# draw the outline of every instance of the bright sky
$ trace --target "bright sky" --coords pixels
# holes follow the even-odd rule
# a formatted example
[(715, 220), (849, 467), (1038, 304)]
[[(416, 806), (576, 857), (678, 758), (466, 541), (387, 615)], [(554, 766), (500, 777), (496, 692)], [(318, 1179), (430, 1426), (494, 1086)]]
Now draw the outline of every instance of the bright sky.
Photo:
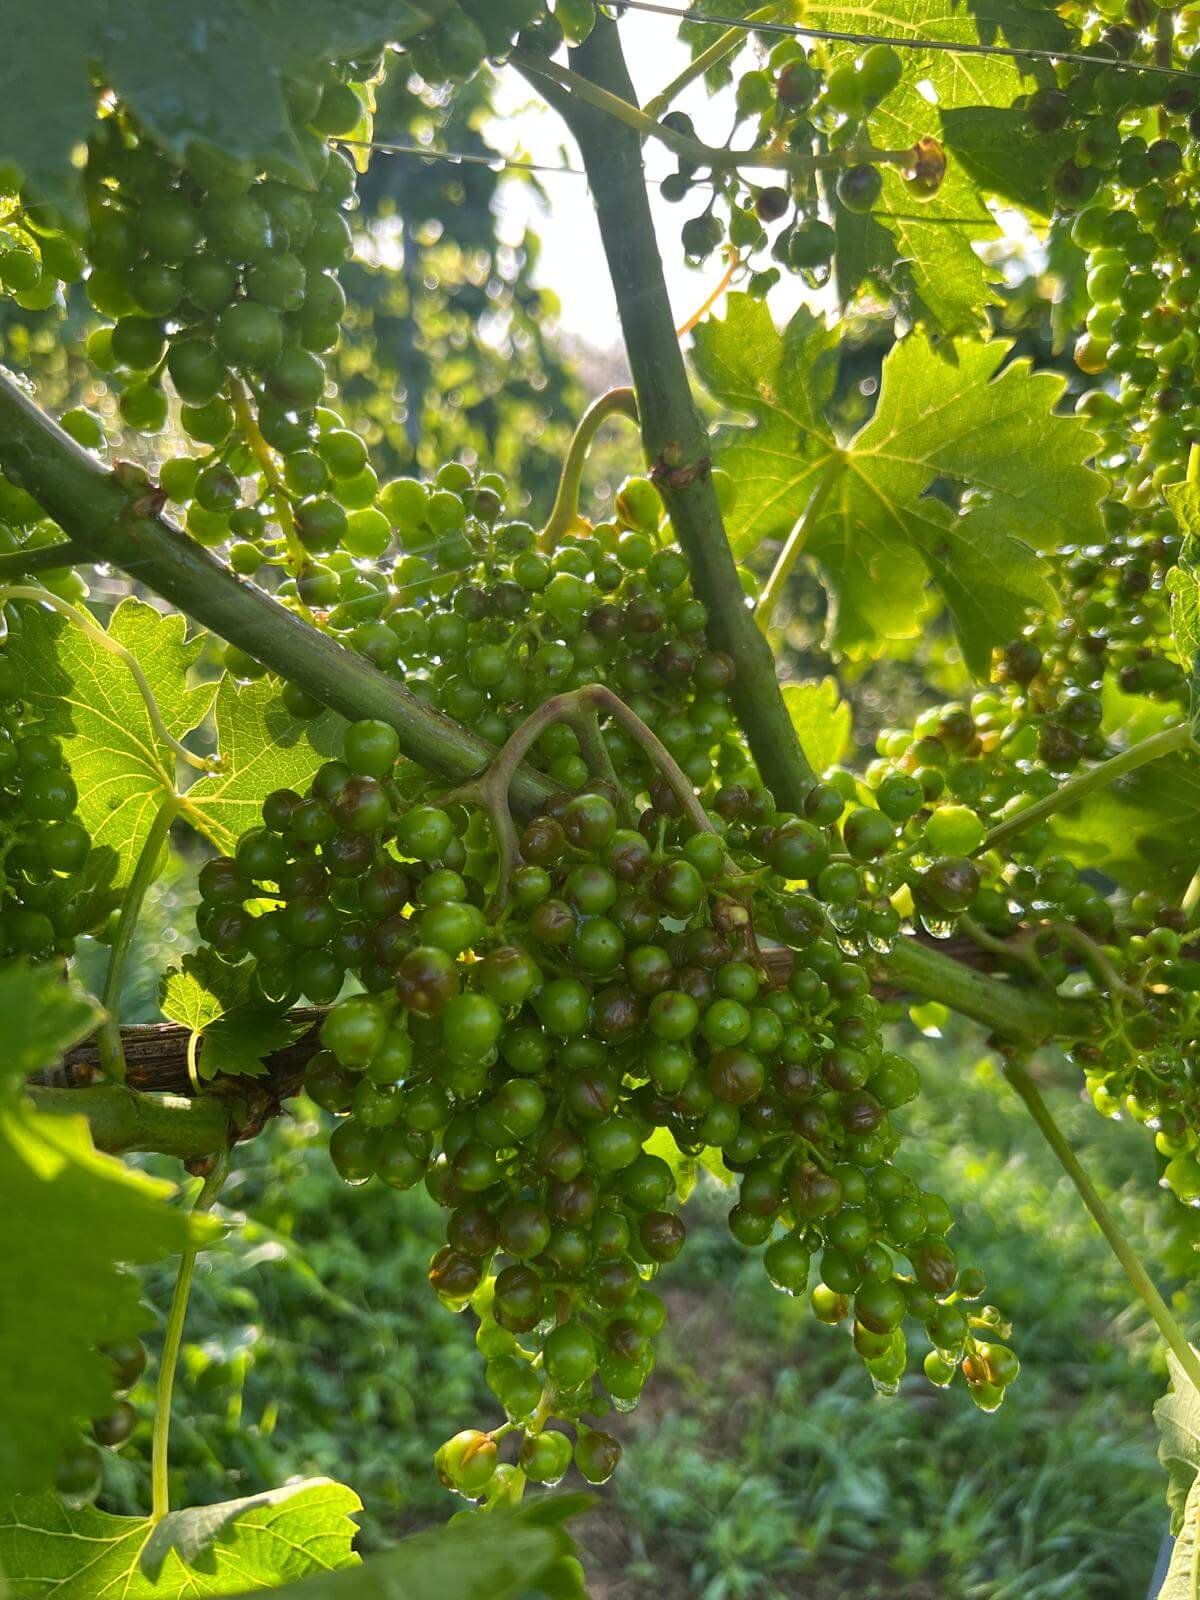
[[(502, 185), (501, 224), (507, 236), (518, 239), (526, 221), (532, 221), (543, 242), (538, 281), (560, 295), (563, 329), (601, 351), (616, 346), (621, 335), (600, 239), (585, 180), (577, 176), (540, 174), (549, 209), (543, 210), (535, 194), (523, 181)], [(508, 68), (501, 72), (497, 119), (488, 129), (489, 140), (503, 150), (540, 163), (581, 167), (578, 151), (560, 119), (539, 102), (524, 79)], [(724, 266), (716, 254), (699, 270), (685, 266), (678, 236), (683, 222), (700, 208), (695, 198), (674, 205), (664, 202), (651, 182), (650, 195), (676, 321), (683, 322), (716, 286)], [(619, 26), (639, 101), (646, 101), (668, 83), (690, 58), (677, 38), (677, 24), (667, 17), (628, 13)], [(700, 135), (724, 139), (730, 113), (731, 95), (712, 98), (702, 84), (692, 85), (674, 105), (694, 116)], [(649, 177), (661, 178), (676, 168), (670, 151), (650, 140), (644, 155)]]

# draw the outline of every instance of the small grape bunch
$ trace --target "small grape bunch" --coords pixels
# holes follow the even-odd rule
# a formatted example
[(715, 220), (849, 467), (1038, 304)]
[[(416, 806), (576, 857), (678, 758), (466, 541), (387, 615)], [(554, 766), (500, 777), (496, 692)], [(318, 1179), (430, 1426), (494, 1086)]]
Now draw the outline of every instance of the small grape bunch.
[(139, 1339), (100, 1347), (111, 1366), (114, 1401), (113, 1409), (93, 1419), (90, 1426), (90, 1437), (80, 1437), (65, 1450), (60, 1458), (55, 1479), (55, 1492), (69, 1508), (77, 1509), (94, 1501), (102, 1485), (102, 1450), (117, 1451), (130, 1440), (139, 1416), (128, 1396), (138, 1383), (146, 1367), (147, 1353)]
[(44, 959), (69, 957), (79, 935), (99, 927), (111, 909), (110, 883), (115, 862), (112, 852), (96, 848), (77, 814), (78, 793), (60, 743), (30, 711), (21, 675), (12, 661), (0, 653), (0, 955)]

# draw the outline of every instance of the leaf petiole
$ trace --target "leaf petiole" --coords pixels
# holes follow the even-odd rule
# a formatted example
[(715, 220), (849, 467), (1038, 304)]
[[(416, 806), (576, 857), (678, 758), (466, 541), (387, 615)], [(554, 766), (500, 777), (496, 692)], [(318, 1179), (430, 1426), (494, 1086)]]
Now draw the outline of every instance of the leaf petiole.
[(1193, 745), (1193, 732), (1189, 724), (1181, 723), (1145, 739), (1063, 784), (1051, 794), (1017, 811), (991, 830), (973, 854), (979, 855), (997, 847), (1026, 828), (1108, 786), (1119, 778), (1161, 757)]
[[(164, 1336), (156, 1394), (152, 1441), (152, 1499), (151, 1520), (157, 1522), (167, 1515), (169, 1508), (168, 1454), (172, 1393), (193, 1275), (199, 1248), (190, 1244), (181, 1254)], [(217, 1200), (229, 1170), (229, 1155), (227, 1149), (217, 1155), (193, 1206), (193, 1214), (209, 1211)]]
[(151, 823), (125, 894), (109, 959), (102, 998), (105, 1015), (97, 1031), (96, 1038), (102, 1069), (111, 1080), (123, 1083), (127, 1075), (120, 1026), (121, 989), (127, 962), (146, 893), (157, 875), (158, 860), (172, 823), (180, 811), (180, 800), (175, 794), (165, 795)]

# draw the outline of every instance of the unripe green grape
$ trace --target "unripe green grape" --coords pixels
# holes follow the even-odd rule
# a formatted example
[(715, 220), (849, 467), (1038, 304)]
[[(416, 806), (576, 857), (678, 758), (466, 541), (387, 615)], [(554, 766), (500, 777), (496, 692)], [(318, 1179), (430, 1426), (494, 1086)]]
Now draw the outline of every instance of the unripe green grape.
[(106, 447), (107, 439), (102, 421), (96, 413), (82, 406), (70, 408), (59, 417), (59, 425), (80, 445), (91, 450), (101, 450)]
[(272, 367), (280, 358), (284, 332), (278, 314), (270, 308), (252, 301), (240, 301), (221, 312), (216, 320), (216, 343), (221, 356), (232, 366), (260, 372)]
[(530, 1481), (553, 1486), (559, 1482), (571, 1465), (572, 1447), (569, 1439), (563, 1433), (544, 1431), (534, 1435), (527, 1435), (523, 1441), (519, 1458), (519, 1465)]
[(468, 1498), (478, 1498), (494, 1477), (498, 1461), (497, 1445), (489, 1436), (477, 1430), (462, 1430), (438, 1451), (439, 1471), (455, 1489)]
[(353, 1118), (347, 1118), (334, 1128), (330, 1137), (330, 1155), (336, 1169), (345, 1182), (354, 1186), (362, 1186), (375, 1175), (378, 1157), (378, 1137), (374, 1129), (367, 1128)]
[(611, 1477), (620, 1461), (621, 1447), (618, 1441), (606, 1433), (585, 1429), (581, 1425), (574, 1452), (575, 1464), (581, 1475), (590, 1483), (597, 1485), (604, 1483)]
[(168, 414), (168, 402), (161, 386), (151, 380), (143, 380), (130, 385), (121, 393), (118, 404), (121, 414), (126, 423), (137, 432), (152, 434), (160, 432), (166, 425)]
[(278, 355), (278, 359), (262, 360), (257, 363), (260, 367), (270, 366), (267, 381), (273, 393), (291, 409), (306, 410), (318, 403), (324, 392), (326, 381), (325, 366), (319, 356), (298, 347), (290, 347)]
[(383, 1007), (367, 996), (355, 995), (342, 1002), (326, 1015), (322, 1028), (322, 1041), (344, 1066), (354, 1069), (364, 1069), (382, 1046), (388, 1030), (388, 1016)]

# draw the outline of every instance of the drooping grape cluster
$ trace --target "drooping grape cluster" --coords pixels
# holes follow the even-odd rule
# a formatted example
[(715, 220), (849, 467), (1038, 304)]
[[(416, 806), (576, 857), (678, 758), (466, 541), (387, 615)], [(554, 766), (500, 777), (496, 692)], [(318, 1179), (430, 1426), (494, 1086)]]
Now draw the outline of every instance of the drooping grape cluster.
[[(778, 179), (752, 183), (735, 170), (709, 171), (688, 156), (681, 156), (677, 171), (663, 181), (662, 194), (670, 201), (683, 201), (697, 188), (709, 196), (703, 210), (686, 221), (680, 233), (685, 256), (694, 264), (708, 258), (725, 240), (742, 260), (757, 264), (747, 279), (749, 292), (762, 296), (780, 279), (781, 269), (802, 274), (811, 284), (822, 284), (829, 278), (836, 246), (833, 205), (857, 216), (872, 212), (884, 189), (879, 157), (838, 163), (836, 152), (860, 143), (870, 152), (865, 126), (870, 114), (900, 83), (904, 71), (899, 54), (888, 44), (869, 45), (858, 55), (825, 66), (821, 52), (806, 49), (798, 39), (786, 38), (775, 43), (761, 64), (742, 73), (736, 80), (734, 133), (749, 130), (751, 148), (772, 152), (783, 169)], [(939, 191), (946, 157), (932, 135), (920, 138), (903, 156), (889, 153), (889, 163), (897, 167), (904, 193), (913, 201), (927, 200)], [(815, 169), (803, 165), (789, 178), (783, 160), (791, 153), (803, 164), (816, 154), (830, 163), (830, 190), (823, 194)], [(661, 119), (667, 127), (694, 140), (698, 134), (688, 114), (670, 110)]]
[(186, 528), (201, 544), (231, 545), (235, 568), (254, 571), (270, 558), (296, 566), (308, 552), (333, 549), (344, 535), (349, 511), (371, 504), (376, 486), (361, 440), (347, 429), (326, 430), (322, 453), (313, 452), (313, 412), (325, 393), (326, 373), (322, 355), (338, 341), (345, 299), (335, 273), (352, 249), (346, 208), (353, 203), (354, 171), (347, 158), (328, 144), (328, 136), (352, 130), (363, 110), (350, 82), (333, 72), (324, 80), (294, 80), (288, 97), (307, 173), (255, 171), (254, 166), (195, 146), (185, 167), (166, 157), (120, 113), (100, 121), (90, 144), (85, 180), (89, 203), (86, 292), (95, 309), (115, 322), (89, 336), (89, 355), (96, 366), (121, 378), (120, 411), (127, 425), (140, 432), (157, 433), (168, 423), (171, 390), (179, 399), (178, 427), (203, 452), (164, 461), (159, 476), (166, 497), (187, 507)]
[(114, 1400), (113, 1410), (91, 1420), (88, 1437), (81, 1437), (62, 1454), (56, 1475), (55, 1492), (72, 1509), (91, 1503), (99, 1493), (102, 1482), (102, 1450), (118, 1450), (131, 1438), (138, 1419), (135, 1407), (127, 1397), (142, 1376), (147, 1362), (147, 1352), (140, 1340), (132, 1339), (121, 1343), (102, 1346), (101, 1350), (110, 1363)]
[(101, 924), (112, 906), (107, 888), (115, 863), (111, 852), (96, 849), (77, 815), (78, 792), (59, 742), (29, 710), (20, 674), (0, 649), (0, 958), (18, 955), (41, 959), (71, 955), (78, 935)]
[[(961, 1274), (945, 1238), (951, 1213), (892, 1163), (901, 1138), (890, 1118), (920, 1087), (912, 1064), (885, 1048), (867, 969), (846, 950), (894, 936), (899, 919), (879, 903), (870, 866), (894, 827), (869, 807), (850, 811), (835, 786), (817, 785), (807, 817), (779, 813), (767, 791), (738, 782), (719, 786), (703, 828), (686, 806), (687, 776), (656, 772), (646, 742), (631, 738), (624, 780), (646, 802), (635, 827), (603, 793), (565, 793), (519, 833), (516, 862), (501, 884), (490, 816), (473, 799), (444, 806), (410, 799), (394, 733), (379, 723), (351, 727), (343, 760), (321, 768), (308, 795), (278, 792), (264, 802), (264, 825), (201, 871), (200, 933), (224, 960), (255, 959), (258, 991), (275, 1002), (334, 999), (351, 972), (365, 991), (337, 1000), (305, 1080), (310, 1095), (337, 1117), (330, 1153), (347, 1181), (425, 1187), (449, 1213), (446, 1244), (430, 1264), (431, 1283), (447, 1304), (476, 1311), (491, 1390), (522, 1437), (519, 1470), (538, 1481), (557, 1481), (573, 1451), (551, 1420), (575, 1427), (574, 1461), (587, 1479), (604, 1481), (620, 1454), (603, 1418), (635, 1403), (651, 1371), (665, 1308), (646, 1283), (684, 1245), (677, 1177), (702, 1150), (716, 1150), (739, 1186), (729, 1228), (785, 1293), (805, 1291), (823, 1321), (853, 1320), (854, 1342), (879, 1388), (894, 1391), (908, 1361), (903, 1321), (922, 1321), (933, 1346), (926, 1371), (946, 1383), (961, 1364), (976, 1404), (992, 1410), (1016, 1372), (1015, 1356), (995, 1339), (998, 1313), (965, 1309), (984, 1289), (976, 1273)], [(508, 1492), (495, 1437), (468, 1429), (438, 1457), (444, 1479), (473, 1498)]]
[[(1093, 688), (1038, 686), (1049, 660), (1069, 679), (1073, 652), (1043, 658), (1032, 636), (1016, 641), (1003, 653), (999, 683), (976, 694), (971, 701), (932, 708), (909, 729), (885, 729), (878, 739), (879, 758), (864, 773), (879, 813), (896, 823), (898, 852), (889, 844), (881, 864), (893, 908), (902, 908), (918, 928), (939, 939), (956, 938), (1019, 978), (1053, 992), (1065, 985), (1088, 997), (1076, 1010), (1080, 1031), (1072, 1051), (1098, 1110), (1109, 1116), (1127, 1115), (1151, 1128), (1167, 1164), (1164, 1181), (1185, 1202), (1200, 1199), (1200, 1168), (1194, 1154), (1200, 1141), (1200, 958), (1185, 909), (1165, 895), (1145, 889), (1131, 896), (1079, 868), (1062, 848), (1050, 821), (1024, 826), (1004, 838), (1002, 848), (988, 849), (989, 830), (1011, 823), (1029, 803), (1051, 796), (1076, 768), (1113, 754), (1101, 731), (1101, 700)], [(1159, 694), (1170, 705), (1175, 685), (1165, 683)]]

